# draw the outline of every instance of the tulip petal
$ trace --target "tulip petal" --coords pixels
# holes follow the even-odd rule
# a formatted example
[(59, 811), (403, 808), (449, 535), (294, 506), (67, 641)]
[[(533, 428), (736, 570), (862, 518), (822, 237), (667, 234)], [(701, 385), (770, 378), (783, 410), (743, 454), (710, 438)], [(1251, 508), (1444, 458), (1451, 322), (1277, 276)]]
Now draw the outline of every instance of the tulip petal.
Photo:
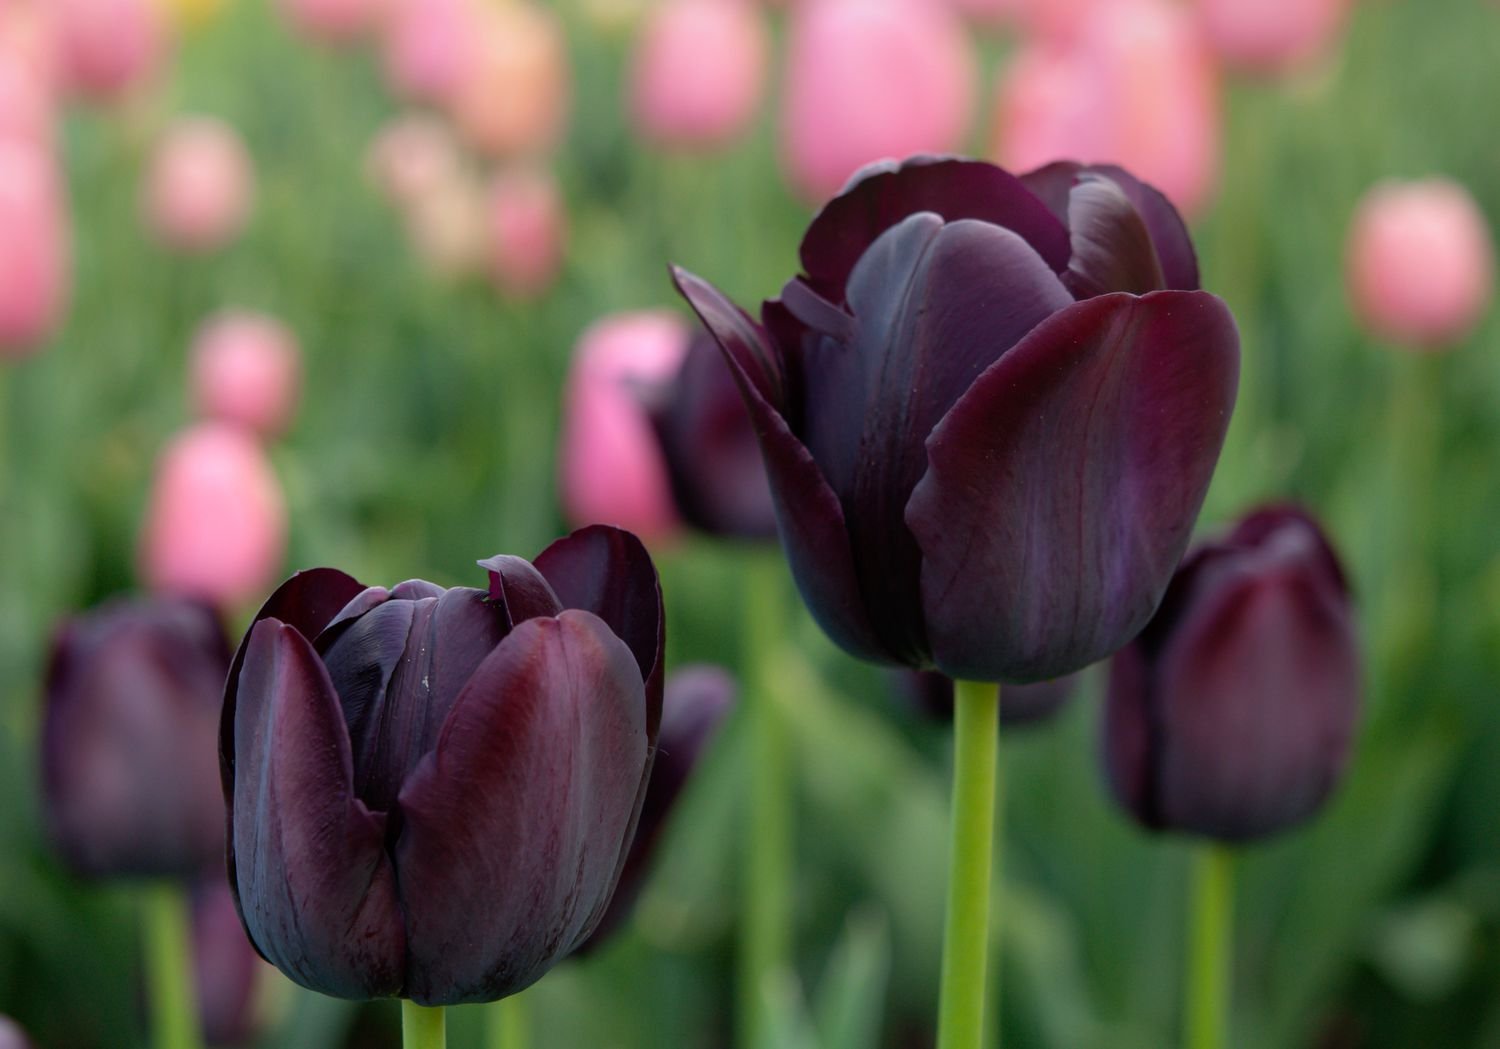
[(497, 555), (477, 563), (489, 572), (489, 599), (501, 610), (507, 629), (527, 619), (539, 616), (554, 616), (564, 608), (545, 578), (531, 563), (522, 558), (511, 555)]
[(408, 924), (410, 975), (405, 994), (424, 1005), (487, 1001), (528, 987), (590, 933), (609, 900), (639, 807), (654, 739), (648, 729), (648, 703), (634, 655), (603, 620), (587, 611), (567, 610), (556, 618), (537, 617), (521, 623), (480, 667), (452, 710), (435, 750), (415, 771), (400, 795), (403, 827), (394, 852)]
[(869, 165), (856, 174), (842, 192), (819, 212), (805, 234), (800, 251), (801, 263), (818, 291), (838, 302), (845, 283), (861, 256), (884, 232), (911, 215), (925, 211), (940, 214), (945, 220), (976, 219), (1010, 229), (1031, 245), (1055, 274), (1066, 270), (1070, 253), (1067, 230), (1055, 215), (1016, 177), (988, 163), (948, 157), (918, 156), (899, 163), (888, 161)]
[(242, 701), (232, 726), (236, 773), (228, 796), (233, 840), (230, 874), (248, 933), (261, 954), (299, 984), (332, 996), (358, 999), (394, 995), (402, 991), (405, 939), (393, 868), (384, 849), (385, 823), (354, 796), (351, 748), (337, 696), (318, 656), (299, 629), (268, 617), (255, 625), (246, 642), (240, 678)]
[[(892, 662), (871, 623), (860, 588), (842, 506), (807, 448), (791, 430), (778, 394), (759, 376), (756, 361), (770, 353), (759, 327), (713, 286), (686, 271), (674, 268), (673, 281), (719, 344), (735, 376), (757, 433), (775, 501), (779, 530), (797, 585), (814, 617), (833, 640), (852, 655), (878, 662)], [(784, 324), (790, 326), (796, 319), (776, 303)]]
[[(847, 290), (854, 337), (845, 345), (831, 333), (805, 353), (804, 378), (809, 412), (803, 429), (807, 447), (842, 505), (866, 608), (881, 610), (874, 623), (885, 650), (907, 665), (921, 666), (929, 657), (920, 604), (910, 598), (920, 590), (921, 555), (904, 519), (906, 501), (928, 466), (924, 440), (978, 376), (1045, 318), (1074, 301), (1066, 287), (1022, 238), (1008, 229), (971, 219), (946, 223), (932, 213), (919, 213), (886, 231), (869, 247), (850, 276)], [(809, 313), (800, 319), (816, 327), (818, 315)]]
[(1069, 200), (1069, 221), (1073, 250), (1065, 283), (1078, 299), (1114, 292), (1126, 292), (1139, 295), (1165, 288), (1165, 281), (1148, 229), (1130, 201), (1116, 184), (1106, 178), (1085, 175), (1072, 189)]
[(1079, 302), (1048, 319), (980, 377), (935, 429), (927, 443), (930, 466), (907, 506), (906, 519), (922, 549), (922, 596), (936, 664), (953, 678), (1032, 682), (1072, 672), (1120, 648), (1141, 630), (1157, 605), (1188, 540), (1227, 429), (1238, 381), (1238, 336), (1227, 308), (1216, 297), (1200, 292), (1156, 292), (1144, 297), (1108, 295)]

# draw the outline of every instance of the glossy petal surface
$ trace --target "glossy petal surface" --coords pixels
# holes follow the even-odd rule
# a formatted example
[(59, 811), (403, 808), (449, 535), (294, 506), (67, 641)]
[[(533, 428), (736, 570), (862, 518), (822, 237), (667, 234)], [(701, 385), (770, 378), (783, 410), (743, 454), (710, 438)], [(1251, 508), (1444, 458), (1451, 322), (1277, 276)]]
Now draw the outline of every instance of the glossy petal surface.
[(512, 555), (498, 555), (477, 563), (489, 573), (489, 599), (497, 605), (506, 623), (507, 629), (524, 620), (538, 616), (555, 616), (563, 606), (545, 578), (530, 562)]

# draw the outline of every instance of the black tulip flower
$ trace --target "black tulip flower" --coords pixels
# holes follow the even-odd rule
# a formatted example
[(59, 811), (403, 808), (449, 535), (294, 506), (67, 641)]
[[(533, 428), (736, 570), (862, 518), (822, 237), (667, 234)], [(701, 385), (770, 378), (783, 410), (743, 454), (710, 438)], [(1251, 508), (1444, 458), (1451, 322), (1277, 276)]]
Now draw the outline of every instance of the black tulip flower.
[(554, 543), (532, 562), (506, 555), (488, 559), (489, 589), (441, 588), (421, 580), (372, 589), (331, 568), (295, 574), (265, 603), (236, 655), (226, 689), (220, 749), (230, 821), (229, 879), (253, 945), (293, 981), (327, 994), (356, 999), (402, 995), (427, 1006), (489, 1001), (523, 990), (587, 938), (603, 915), (626, 859), (644, 796), (661, 717), (663, 618), (657, 575), (643, 546), (631, 534), (596, 525)]
[(216, 786), (216, 729), (229, 654), (228, 642), (216, 614), (204, 606), (175, 599), (116, 600), (64, 623), (56, 633), (46, 674), (41, 768), (45, 819), (54, 845), (72, 869), (89, 876), (138, 876), (190, 878), (223, 861), (224, 814)]
[[(1077, 690), (1078, 674), (1071, 674), (1060, 678), (1031, 683), (1007, 686), (1001, 690), (999, 723), (1002, 727), (1012, 728), (1044, 723), (1056, 715)], [(927, 717), (951, 722), (954, 715), (953, 680), (937, 672), (899, 670), (895, 672), (898, 691), (914, 708)]]
[(655, 399), (652, 417), (667, 468), (677, 509), (685, 521), (707, 534), (746, 539), (769, 539), (776, 535), (774, 504), (754, 429), (734, 378), (711, 336), (701, 332), (693, 337), (677, 375)]
[(690, 665), (678, 669), (666, 679), (659, 743), (636, 832), (616, 892), (603, 920), (578, 954), (595, 950), (624, 924), (640, 895), (668, 819), (700, 758), (735, 703), (738, 691), (737, 684), (726, 670), (713, 665)]
[(1237, 385), (1239, 337), (1222, 301), (1199, 290), (1195, 255), (1182, 223), (1163, 196), (1119, 169), (1057, 164), (1018, 178), (984, 162), (922, 157), (867, 167), (814, 219), (801, 244), (803, 275), (791, 279), (755, 321), (705, 281), (678, 269), (675, 281), (722, 346), (757, 429), (793, 574), (814, 615), (834, 640), (856, 656), (974, 680), (1035, 681), (1059, 677), (1108, 655), (1136, 634), (1151, 615), (1188, 540), (1226, 431)]
[(1316, 812), (1339, 781), (1347, 760), (1359, 708), (1360, 670), (1356, 633), (1343, 570), (1317, 524), (1302, 511), (1278, 506), (1252, 513), (1222, 541), (1205, 544), (1189, 555), (1175, 576), (1159, 612), (1141, 635), (1112, 660), (1106, 713), (1104, 748), (1108, 778), (1115, 796), (1136, 819), (1151, 829), (1182, 831), (1228, 841), (1258, 838), (1298, 824)]

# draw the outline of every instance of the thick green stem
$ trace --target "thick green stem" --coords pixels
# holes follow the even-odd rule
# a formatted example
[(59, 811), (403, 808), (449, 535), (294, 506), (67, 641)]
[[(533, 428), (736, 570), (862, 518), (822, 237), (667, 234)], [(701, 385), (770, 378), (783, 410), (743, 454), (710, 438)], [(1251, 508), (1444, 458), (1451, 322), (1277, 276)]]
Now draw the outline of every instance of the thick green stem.
[(408, 1000), (402, 999), (402, 1019), (403, 1049), (446, 1049), (446, 1015), (443, 1007), (425, 1007)]
[(159, 884), (147, 889), (143, 907), (144, 945), (155, 1049), (200, 1049), (202, 1042), (194, 989), (188, 904), (182, 889), (177, 884)]
[(766, 1007), (768, 978), (786, 965), (790, 947), (792, 860), (792, 805), (785, 725), (774, 694), (776, 657), (784, 608), (779, 567), (769, 559), (756, 558), (749, 567), (745, 605), (745, 670), (748, 685), (744, 701), (749, 741), (750, 808), (744, 859), (744, 923), (740, 943), (739, 972), (739, 1044), (742, 1049), (758, 1049), (767, 1044), (769, 1031)]
[(486, 1020), (486, 1049), (529, 1049), (531, 1040), (530, 1033), (529, 1010), (522, 994), (517, 994), (492, 1003), (487, 1007)]
[(986, 976), (991, 930), (991, 893), (999, 754), (999, 688), (992, 684), (955, 681), (955, 760), (947, 906), (939, 1008), (938, 1049), (979, 1049), (984, 1043), (984, 1015), (988, 986)]
[(1233, 856), (1225, 846), (1209, 843), (1199, 847), (1193, 860), (1190, 924), (1184, 1002), (1183, 1034), (1186, 1049), (1224, 1049), (1228, 1044), (1233, 922)]

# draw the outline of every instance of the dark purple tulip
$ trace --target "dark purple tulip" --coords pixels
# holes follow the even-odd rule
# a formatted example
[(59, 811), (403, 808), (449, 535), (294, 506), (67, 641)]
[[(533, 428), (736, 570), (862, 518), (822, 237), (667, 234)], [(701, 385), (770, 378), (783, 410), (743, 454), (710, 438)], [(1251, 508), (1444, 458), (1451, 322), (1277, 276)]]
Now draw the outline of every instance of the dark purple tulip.
[(228, 642), (215, 614), (205, 607), (176, 599), (116, 600), (64, 623), (56, 633), (46, 675), (42, 762), (42, 792), (46, 823), (56, 848), (73, 869), (84, 875), (192, 877), (223, 861), (224, 815), (216, 787), (215, 734), (229, 654)]
[[(1010, 728), (1042, 723), (1056, 715), (1077, 690), (1078, 674), (1071, 674), (1061, 678), (1032, 683), (1006, 686), (1000, 691), (1000, 726)], [(948, 721), (953, 720), (953, 680), (939, 673), (926, 671), (894, 670), (900, 694), (926, 717)]]
[(0, 1014), (0, 1049), (31, 1049), (31, 1044), (20, 1027), (6, 1016)]
[(666, 679), (659, 744), (636, 832), (616, 891), (605, 915), (591, 937), (577, 953), (594, 951), (625, 923), (641, 893), (662, 834), (679, 795), (686, 786), (699, 759), (735, 703), (738, 691), (735, 680), (722, 668), (706, 664), (681, 667)]
[(627, 532), (595, 525), (550, 545), (533, 563), (507, 555), (488, 559), (489, 589), (448, 589), (415, 579), (390, 589), (366, 588), (340, 571), (316, 568), (293, 576), (267, 600), (235, 657), (226, 690), (220, 749), (231, 825), (229, 875), (247, 931), (259, 952), (297, 983), (330, 995), (357, 999), (400, 995), (430, 1006), (494, 1000), (529, 986), (586, 939), (603, 915), (624, 864), (644, 796), (661, 717), (663, 620), (657, 575), (642, 544)]
[(1261, 837), (1300, 823), (1315, 813), (1338, 782), (1346, 764), (1359, 707), (1360, 677), (1358, 646), (1345, 578), (1336, 556), (1314, 521), (1300, 510), (1276, 506), (1253, 513), (1222, 541), (1205, 544), (1189, 555), (1174, 578), (1158, 613), (1140, 636), (1112, 660), (1103, 746), (1110, 784), (1118, 800), (1145, 826), (1237, 841)]
[(688, 523), (708, 534), (750, 539), (769, 539), (776, 535), (774, 504), (753, 426), (734, 378), (711, 336), (700, 332), (693, 338), (675, 380), (663, 391), (652, 413), (679, 513)]
[(206, 1043), (216, 1046), (235, 1046), (247, 1044), (258, 1036), (257, 994), (263, 974), (269, 973), (248, 940), (228, 884), (221, 876), (196, 886), (192, 896), (192, 937), (195, 987), (201, 1027)]
[(814, 219), (801, 245), (804, 275), (791, 279), (756, 322), (705, 281), (678, 269), (674, 278), (728, 357), (760, 437), (784, 545), (802, 595), (829, 636), (855, 656), (973, 679), (1025, 682), (1057, 678), (1106, 656), (1135, 636), (1153, 612), (1189, 538), (1226, 431), (1237, 385), (1239, 336), (1222, 301), (1199, 290), (1193, 249), (1179, 218), (1161, 195), (1118, 169), (1055, 165), (1019, 178), (984, 162), (922, 157), (867, 167)]

